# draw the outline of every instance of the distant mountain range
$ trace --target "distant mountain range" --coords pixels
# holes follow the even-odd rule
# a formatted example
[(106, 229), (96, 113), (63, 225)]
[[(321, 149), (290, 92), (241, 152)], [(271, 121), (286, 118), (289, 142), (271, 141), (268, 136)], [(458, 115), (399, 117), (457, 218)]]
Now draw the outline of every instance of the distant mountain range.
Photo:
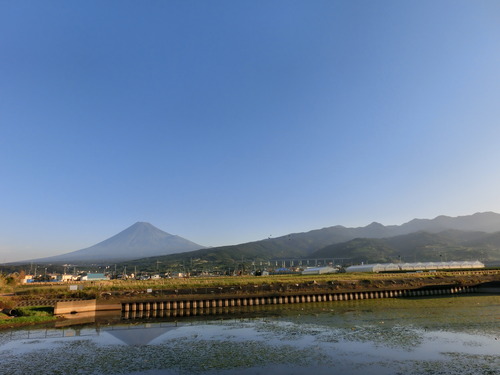
[(181, 237), (167, 233), (146, 222), (137, 222), (121, 232), (97, 244), (90, 247), (60, 255), (32, 260), (33, 262), (44, 263), (66, 263), (85, 262), (89, 263), (108, 262), (116, 262), (140, 258), (179, 253), (200, 249), (205, 247)]
[(386, 226), (375, 222), (364, 227), (350, 228), (341, 225), (299, 233), (294, 233), (275, 238), (228, 246), (206, 248), (183, 238), (166, 233), (148, 223), (139, 222), (110, 238), (91, 247), (61, 255), (33, 260), (39, 263), (69, 263), (84, 262), (88, 263), (121, 262), (128, 265), (133, 264), (151, 264), (155, 262), (161, 262), (165, 264), (195, 264), (199, 263), (230, 264), (240, 262), (243, 258), (264, 261), (276, 259), (305, 258), (349, 258), (352, 263), (368, 262), (462, 260), (500, 261), (500, 214), (487, 212), (465, 216), (455, 217), (439, 216), (434, 219), (415, 219), (401, 225)]
[(455, 217), (441, 216), (431, 219), (415, 219), (405, 224), (385, 226), (375, 222), (364, 227), (348, 228), (340, 225), (301, 233), (294, 233), (275, 238), (228, 246), (208, 248), (180, 254), (137, 260), (133, 264), (146, 265), (152, 262), (160, 261), (165, 264), (236, 264), (243, 259), (261, 261), (296, 258), (349, 258), (349, 263), (364, 263), (402, 261), (476, 260), (489, 261), (500, 261), (500, 215), (492, 212), (486, 212), (465, 216)]

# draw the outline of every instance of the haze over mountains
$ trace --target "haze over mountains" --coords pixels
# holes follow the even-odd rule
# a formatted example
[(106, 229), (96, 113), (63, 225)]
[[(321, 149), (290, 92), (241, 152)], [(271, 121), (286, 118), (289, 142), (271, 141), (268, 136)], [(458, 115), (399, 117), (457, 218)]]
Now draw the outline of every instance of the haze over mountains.
[(166, 263), (197, 259), (210, 262), (235, 262), (243, 258), (263, 260), (293, 258), (351, 258), (353, 262), (384, 262), (395, 261), (402, 258), (407, 261), (432, 261), (445, 260), (443, 256), (450, 260), (466, 260), (470, 258), (482, 260), (500, 260), (500, 214), (485, 212), (466, 216), (454, 217), (440, 216), (433, 219), (415, 219), (401, 225), (386, 226), (375, 222), (364, 227), (350, 228), (339, 225), (302, 233), (294, 233), (279, 237), (229, 246), (206, 248), (183, 238), (166, 233), (148, 223), (137, 223), (109, 239), (88, 248), (57, 256), (33, 260), (37, 262), (88, 262), (125, 261), (141, 259), (145, 262), (159, 260)]

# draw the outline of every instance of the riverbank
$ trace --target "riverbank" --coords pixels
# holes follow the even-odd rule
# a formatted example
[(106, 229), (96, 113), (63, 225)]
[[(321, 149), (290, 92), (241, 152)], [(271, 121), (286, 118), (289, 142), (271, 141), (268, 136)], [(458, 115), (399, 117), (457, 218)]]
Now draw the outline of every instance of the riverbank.
[[(77, 291), (71, 291), (69, 285), (25, 285), (17, 287), (10, 296), (3, 296), (1, 301), (11, 308), (26, 306), (44, 306), (52, 308), (59, 302), (88, 305), (99, 306), (113, 306), (117, 309), (121, 308), (125, 311), (158, 309), (178, 310), (208, 307), (247, 306), (245, 305), (299, 303), (358, 299), (385, 298), (470, 292), (478, 286), (487, 284), (500, 286), (500, 271), (487, 271), (398, 274), (345, 274), (301, 276), (297, 275), (284, 275), (265, 277), (236, 277), (173, 279), (148, 281), (126, 281), (118, 280), (82, 283), (78, 285)], [(0, 328), (24, 325), (19, 318), (10, 318), (9, 323), (0, 324)], [(53, 317), (46, 317), (46, 321), (51, 321)], [(35, 324), (38, 322), (28, 322), (25, 324)]]
[(165, 288), (163, 284), (147, 285), (151, 287), (128, 290), (102, 291), (97, 299), (98, 303), (110, 304), (117, 303), (152, 302), (170, 302), (209, 301), (225, 301), (250, 299), (300, 297), (299, 301), (304, 303), (307, 296), (333, 296), (338, 295), (341, 301), (343, 294), (347, 300), (353, 295), (368, 293), (384, 296), (393, 296), (396, 292), (437, 289), (445, 290), (473, 288), (486, 283), (500, 282), (500, 271), (488, 272), (463, 272), (426, 274), (372, 274), (295, 276), (275, 278), (255, 278), (243, 280), (239, 279), (239, 283), (229, 283), (234, 280), (209, 279), (207, 284), (188, 288)]

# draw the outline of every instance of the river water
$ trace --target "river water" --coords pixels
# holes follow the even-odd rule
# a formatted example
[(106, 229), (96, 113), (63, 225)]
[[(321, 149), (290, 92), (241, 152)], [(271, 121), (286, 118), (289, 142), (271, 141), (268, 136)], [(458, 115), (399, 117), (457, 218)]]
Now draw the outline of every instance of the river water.
[(457, 297), (442, 297), (344, 301), (288, 305), (266, 309), (262, 307), (242, 314), (208, 317), (137, 320), (118, 319), (111, 323), (107, 322), (14, 330), (0, 332), (0, 374), (180, 374), (270, 374), (274, 375), (303, 374), (374, 374), (458, 374), (463, 375), (500, 374), (500, 295), (466, 295)]

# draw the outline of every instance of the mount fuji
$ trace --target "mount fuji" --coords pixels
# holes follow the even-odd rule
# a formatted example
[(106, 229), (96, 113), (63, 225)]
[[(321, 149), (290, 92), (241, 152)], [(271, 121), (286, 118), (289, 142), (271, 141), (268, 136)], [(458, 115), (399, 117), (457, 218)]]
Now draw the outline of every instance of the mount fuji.
[(146, 222), (137, 222), (121, 232), (105, 240), (90, 247), (75, 251), (55, 256), (31, 260), (32, 262), (51, 263), (59, 263), (92, 262), (92, 263), (116, 261), (123, 261), (148, 257), (180, 253), (204, 248), (204, 246), (195, 243), (176, 235), (172, 235), (157, 228), (151, 224)]

